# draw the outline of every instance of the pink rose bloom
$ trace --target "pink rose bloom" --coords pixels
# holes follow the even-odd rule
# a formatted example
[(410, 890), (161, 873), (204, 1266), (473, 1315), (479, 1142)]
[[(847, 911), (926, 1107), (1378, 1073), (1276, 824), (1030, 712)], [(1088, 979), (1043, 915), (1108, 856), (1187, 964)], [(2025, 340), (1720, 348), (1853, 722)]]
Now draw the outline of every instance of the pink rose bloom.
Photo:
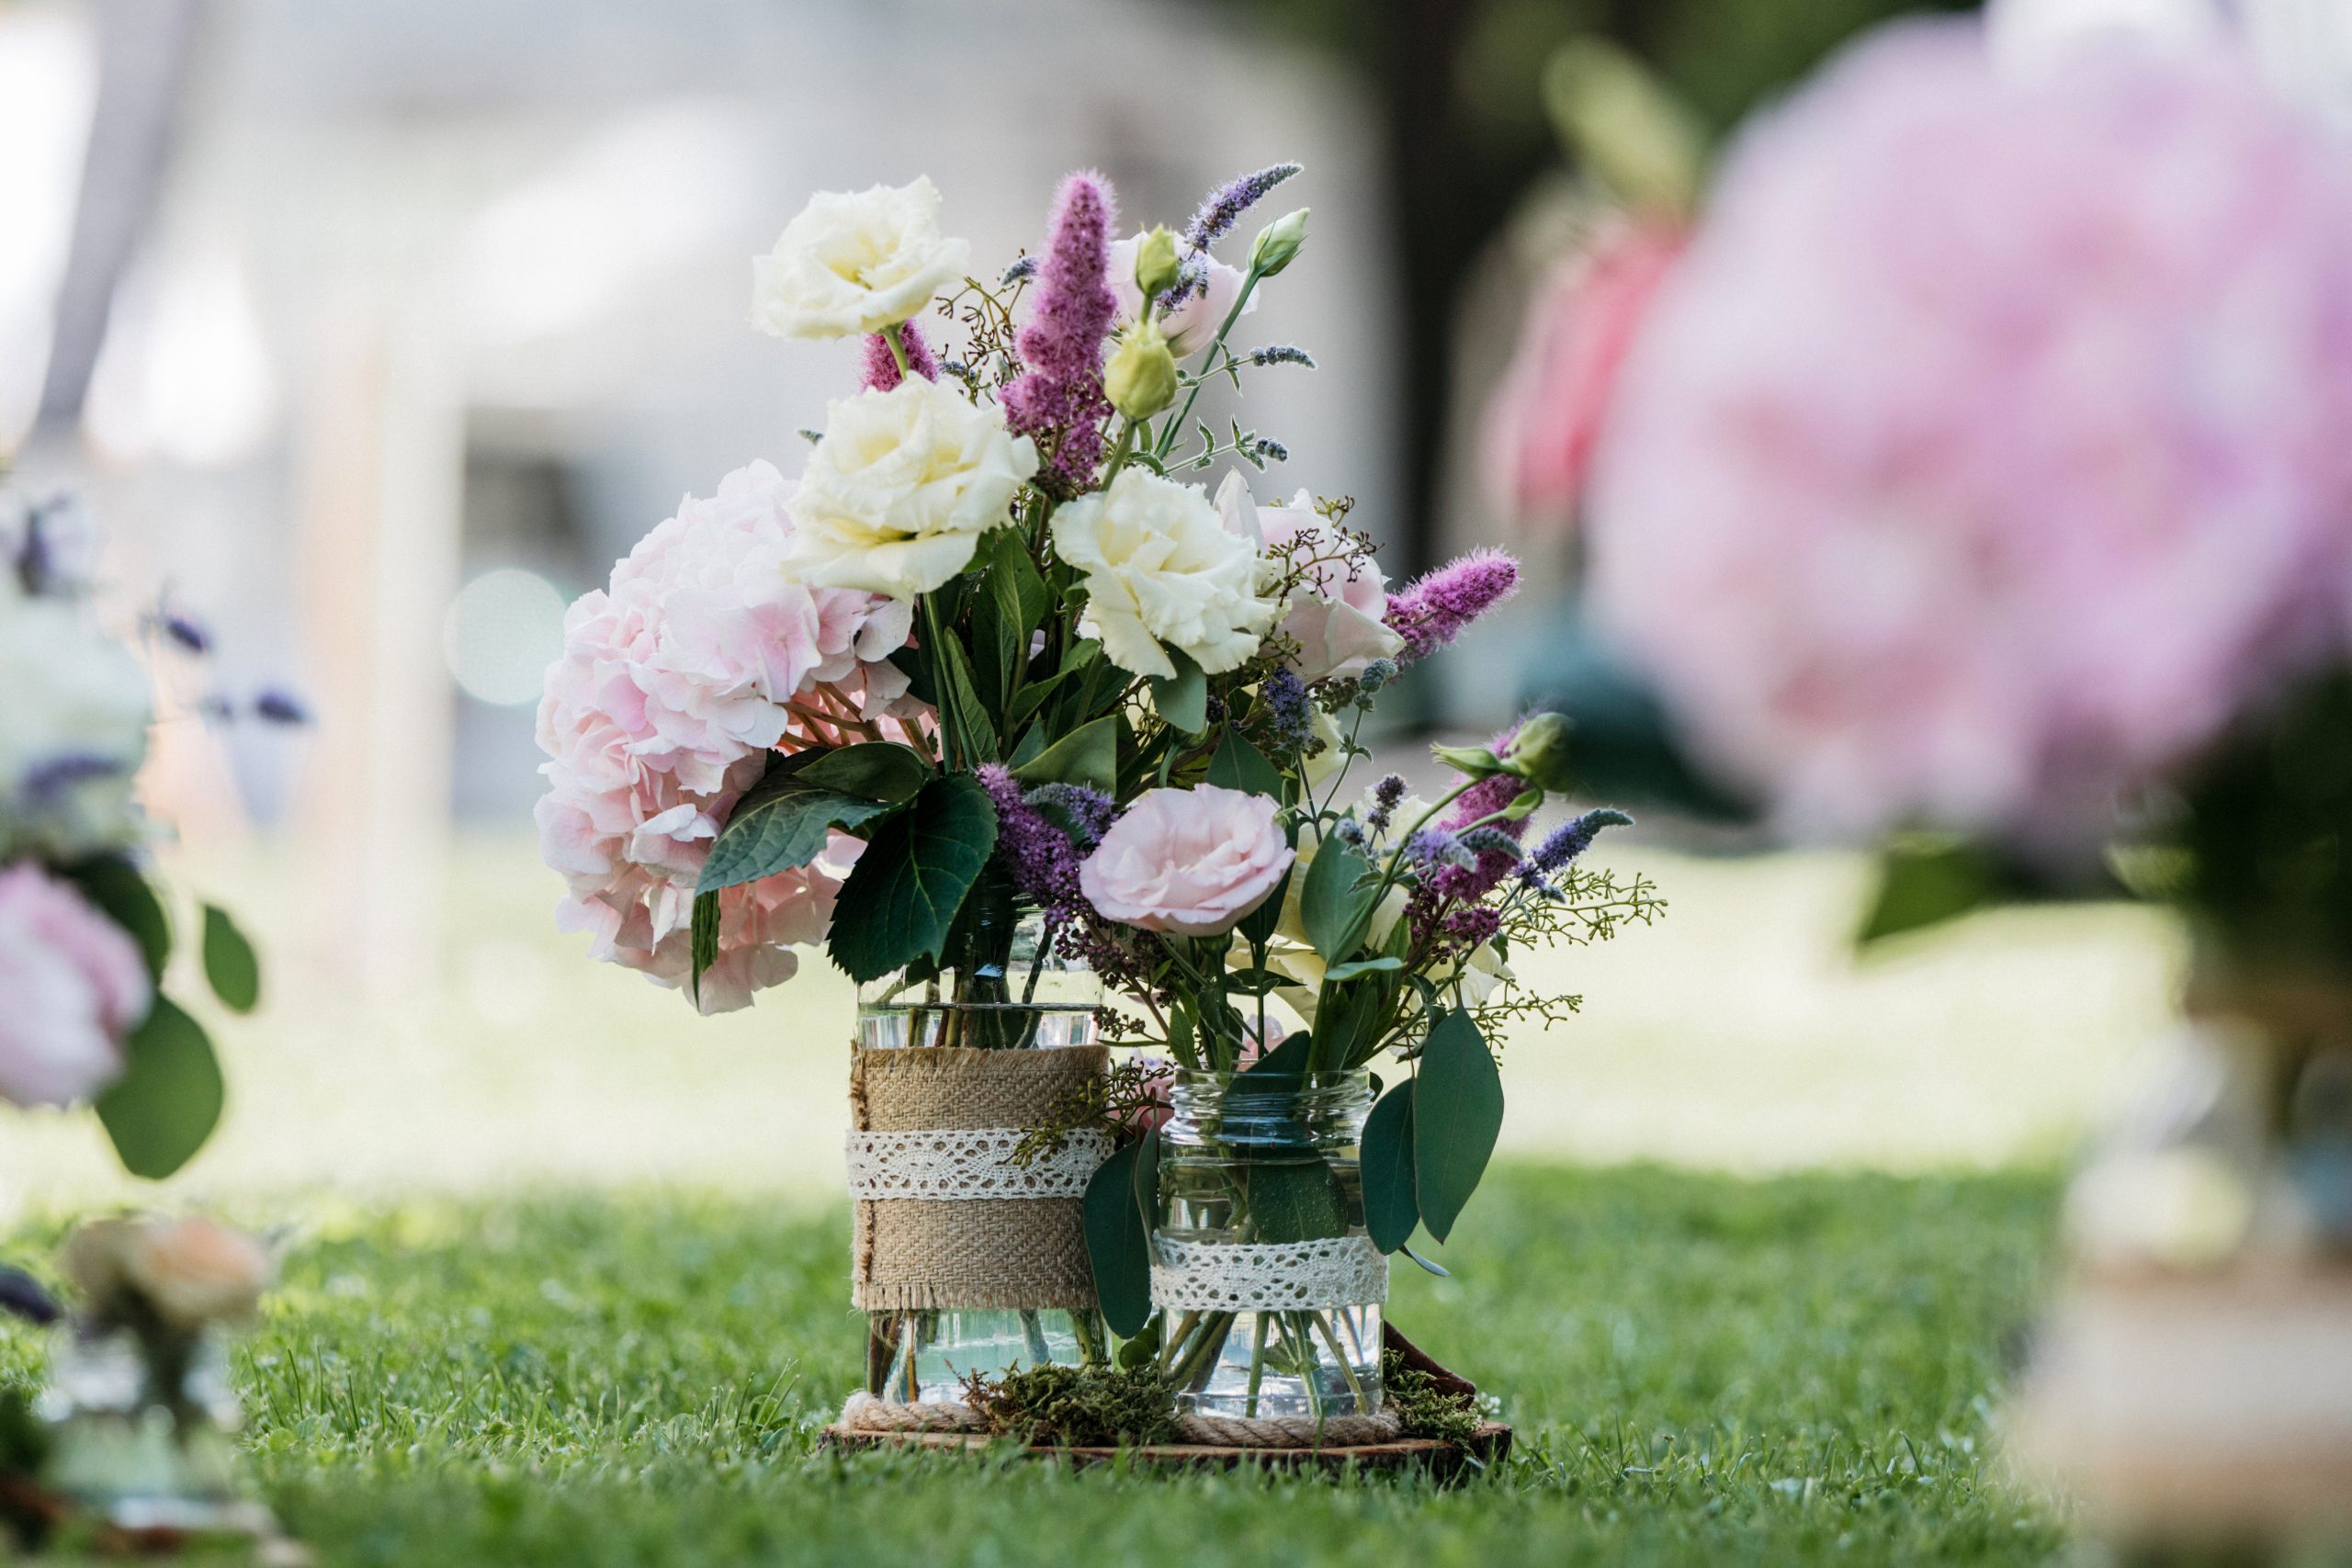
[[(762, 776), (769, 751), (896, 734), (892, 722), (909, 708), (906, 676), (887, 660), (907, 639), (911, 606), (860, 592), (809, 587), (787, 573), (789, 484), (763, 461), (729, 474), (711, 500), (688, 499), (616, 567), (609, 591), (587, 593), (567, 613), (565, 656), (550, 669), (537, 722), (549, 791), (536, 809), (544, 858), (568, 880), (558, 924), (591, 933), (593, 955), (682, 987), (690, 979), (692, 897), (705, 858), (738, 798)], [(790, 978), (797, 964), (790, 946), (822, 940), (840, 880), (820, 863), (722, 893), (719, 958), (701, 985), (705, 1012), (745, 1007), (755, 990)], [(858, 846), (838, 837), (836, 863)]]
[(1535, 302), (1518, 353), (1490, 402), (1485, 423), (1484, 451), (1489, 492), (1504, 513), (1535, 532), (1562, 533), (1573, 523), (1617, 379), (1653, 298), (1689, 241), (1681, 226), (1653, 220), (1619, 220), (1561, 266)]
[(1080, 867), (1080, 888), (1098, 914), (1109, 921), (1166, 933), (1202, 936), (1224, 934), (1270, 896), (1295, 857), (1276, 822), (1276, 803), (1269, 797), (1203, 784), (1191, 789), (1159, 788), (1144, 793), (1111, 828)]
[(1315, 510), (1312, 494), (1302, 489), (1286, 506), (1256, 506), (1240, 474), (1229, 473), (1215, 498), (1227, 531), (1256, 541), (1264, 554), (1285, 570), (1306, 568), (1280, 630), (1299, 643), (1299, 653), (1289, 662), (1304, 681), (1358, 676), (1374, 659), (1396, 658), (1405, 641), (1385, 623), (1388, 608), (1385, 576), (1372, 559), (1353, 558), (1339, 530)]
[(2006, 835), (2048, 855), (2086, 852), (2102, 838), (2116, 795), (2200, 749), (2237, 713), (2302, 665), (2343, 655), (2352, 537), (2352, 203), (2342, 151), (2226, 62), (2117, 57), (2024, 82), (1995, 77), (1973, 24), (1907, 24), (1866, 40), (1745, 135), (1724, 169), (1707, 223), (1666, 284), (1635, 346), (1601, 445), (1589, 521), (1597, 610), (1657, 681), (1701, 750), (1800, 829), (1859, 836), (1918, 820)]
[(66, 1106), (92, 1098), (119, 1076), (124, 1066), (121, 1043), (144, 1019), (153, 1002), (152, 984), (140, 948), (124, 931), (92, 907), (77, 889), (27, 861), (0, 872), (0, 1098), (20, 1106)]

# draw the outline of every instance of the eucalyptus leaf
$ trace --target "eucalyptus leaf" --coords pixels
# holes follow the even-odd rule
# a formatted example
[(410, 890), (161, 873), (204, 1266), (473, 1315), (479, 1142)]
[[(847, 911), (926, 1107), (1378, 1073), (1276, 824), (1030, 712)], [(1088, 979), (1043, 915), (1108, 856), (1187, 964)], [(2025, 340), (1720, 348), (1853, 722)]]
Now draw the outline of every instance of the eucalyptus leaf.
[(1017, 775), (1025, 784), (1066, 783), (1087, 785), (1112, 794), (1117, 790), (1119, 726), (1115, 716), (1095, 719), (1058, 739), (1036, 757), (1016, 770)]
[(1403, 958), (1392, 955), (1383, 955), (1342, 964), (1329, 968), (1324, 976), (1326, 983), (1344, 982), (1368, 974), (1396, 972), (1404, 969)]
[(1138, 1143), (1114, 1151), (1093, 1173), (1082, 1199), (1082, 1225), (1099, 1301), (1106, 1324), (1122, 1337), (1136, 1335), (1150, 1319), (1150, 1230), (1137, 1203), (1135, 1178), (1143, 1145)]
[(259, 1002), (261, 982), (258, 958), (251, 943), (226, 911), (207, 902), (202, 908), (201, 954), (209, 985), (223, 1005), (239, 1013), (250, 1012)]
[(1186, 735), (1195, 735), (1205, 729), (1207, 719), (1207, 678), (1198, 665), (1181, 650), (1167, 648), (1166, 652), (1176, 671), (1169, 678), (1152, 677), (1149, 682), (1154, 708), (1169, 725)]
[(1361, 1141), (1361, 1168), (1366, 1227), (1371, 1238), (1383, 1253), (1393, 1253), (1408, 1241), (1420, 1219), (1416, 1186), (1413, 1121), (1415, 1082), (1408, 1077), (1387, 1091), (1374, 1105), (1366, 1121)]
[(892, 812), (876, 828), (837, 897), (828, 951), (844, 971), (863, 984), (924, 956), (938, 956), (962, 902), (994, 848), (998, 829), (993, 805), (977, 778), (961, 773), (931, 780), (907, 806)]
[(1246, 1163), (1249, 1216), (1254, 1239), (1262, 1242), (1303, 1242), (1345, 1235), (1349, 1223), (1345, 1190), (1327, 1159), (1310, 1152), (1298, 1158), (1254, 1156)]
[(1433, 1276), (1443, 1279), (1452, 1279), (1450, 1271), (1442, 1266), (1424, 1257), (1410, 1245), (1398, 1247), (1401, 1253), (1424, 1270)]
[(1301, 917), (1308, 940), (1328, 964), (1338, 964), (1351, 958), (1364, 935), (1379, 896), (1379, 878), (1367, 860), (1336, 839), (1324, 840), (1308, 867), (1301, 896)]
[(1281, 924), (1292, 880), (1296, 874), (1295, 864), (1284, 874), (1264, 901), (1242, 918), (1235, 929), (1245, 942), (1261, 948), (1269, 942)]
[(122, 1077), (95, 1101), (95, 1109), (126, 1168), (135, 1176), (159, 1180), (177, 1171), (198, 1152), (219, 1122), (226, 1097), (222, 1076), (209, 1038), (194, 1019), (168, 998), (157, 994), (147, 1018), (125, 1041), (126, 1067)]
[(1207, 783), (1221, 787), (1281, 799), (1283, 792), (1283, 775), (1257, 747), (1241, 735), (1237, 726), (1228, 723), (1223, 728), (1219, 742), (1211, 758), (1206, 775)]
[(1498, 1068), (1475, 1021), (1467, 1011), (1451, 1009), (1433, 1019), (1415, 1081), (1412, 1122), (1416, 1197), (1422, 1223), (1435, 1240), (1444, 1242), (1482, 1176), (1498, 1139), (1505, 1100)]

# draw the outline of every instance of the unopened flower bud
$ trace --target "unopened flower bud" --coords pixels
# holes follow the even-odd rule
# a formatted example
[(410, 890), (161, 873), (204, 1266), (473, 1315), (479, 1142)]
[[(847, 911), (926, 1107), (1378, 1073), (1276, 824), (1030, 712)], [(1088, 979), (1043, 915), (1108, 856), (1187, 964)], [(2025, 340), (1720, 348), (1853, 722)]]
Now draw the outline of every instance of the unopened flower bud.
[(1262, 277), (1276, 276), (1295, 259), (1304, 243), (1310, 209), (1303, 208), (1286, 214), (1260, 232), (1253, 244), (1250, 255), (1250, 269)]
[(1103, 389), (1114, 408), (1132, 421), (1150, 418), (1173, 404), (1178, 391), (1177, 363), (1166, 338), (1158, 326), (1147, 321), (1134, 323), (1123, 333), (1120, 343), (1105, 367)]
[(1135, 280), (1145, 300), (1152, 300), (1174, 287), (1182, 270), (1175, 236), (1163, 226), (1155, 228), (1143, 237), (1136, 254)]
[(1431, 751), (1436, 760), (1475, 780), (1484, 779), (1505, 771), (1502, 762), (1489, 748), (1432, 745)]
[(1555, 712), (1534, 715), (1521, 726), (1502, 756), (1502, 769), (1546, 792), (1564, 795), (1572, 785), (1568, 720)]

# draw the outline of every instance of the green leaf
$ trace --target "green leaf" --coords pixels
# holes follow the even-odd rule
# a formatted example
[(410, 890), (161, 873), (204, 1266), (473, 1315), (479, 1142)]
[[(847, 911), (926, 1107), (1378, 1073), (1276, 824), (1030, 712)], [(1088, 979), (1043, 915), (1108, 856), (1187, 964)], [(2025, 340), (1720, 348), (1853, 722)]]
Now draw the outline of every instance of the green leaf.
[(1250, 1158), (1246, 1165), (1250, 1223), (1255, 1239), (1263, 1242), (1297, 1242), (1336, 1237), (1347, 1233), (1349, 1220), (1345, 1190), (1328, 1160), (1311, 1154), (1303, 1158)]
[(1378, 898), (1378, 877), (1365, 859), (1337, 840), (1327, 839), (1319, 847), (1307, 871), (1300, 902), (1302, 921), (1310, 942), (1328, 964), (1339, 964), (1351, 957), (1362, 941)]
[(1419, 1220), (1414, 1158), (1413, 1105), (1414, 1083), (1409, 1078), (1396, 1085), (1376, 1102), (1365, 1122), (1361, 1143), (1361, 1168), (1366, 1227), (1371, 1238), (1383, 1253), (1394, 1253), (1409, 1240)]
[(1198, 734), (1206, 727), (1207, 678), (1195, 662), (1179, 649), (1168, 649), (1166, 652), (1177, 672), (1170, 678), (1151, 678), (1149, 683), (1154, 707), (1163, 720), (1185, 735)]
[(1236, 928), (1245, 942), (1261, 949), (1270, 942), (1281, 922), (1292, 877), (1296, 874), (1295, 867), (1288, 870), (1265, 900), (1242, 919)]
[(911, 747), (893, 742), (865, 742), (825, 751), (796, 773), (801, 783), (888, 804), (899, 804), (911, 797), (934, 773), (930, 761)]
[(832, 828), (852, 829), (899, 808), (882, 801), (811, 784), (806, 776), (820, 764), (812, 764), (806, 772), (780, 773), (775, 769), (741, 798), (712, 847), (697, 882), (697, 894), (708, 894), (808, 863), (824, 850)]
[(1148, 1233), (1157, 1223), (1158, 1174), (1160, 1147), (1159, 1128), (1147, 1130), (1138, 1144), (1132, 1185), (1136, 1202), (1141, 1221)]
[(253, 946), (227, 912), (207, 902), (202, 908), (202, 959), (209, 984), (222, 1004), (238, 1013), (249, 1012), (258, 1004), (261, 982), (258, 960)]
[(944, 705), (943, 716), (958, 737), (967, 763), (995, 761), (999, 739), (990, 717), (993, 709), (983, 702), (973, 669), (960, 641), (951, 633), (943, 637), (938, 653)]
[(1117, 1150), (1098, 1168), (1090, 1181), (1082, 1200), (1082, 1224), (1101, 1309), (1111, 1330), (1124, 1337), (1136, 1335), (1150, 1318), (1150, 1230), (1138, 1202), (1136, 1176), (1145, 1145), (1137, 1143)]
[(1110, 794), (1117, 791), (1118, 724), (1114, 716), (1091, 721), (1046, 748), (1043, 752), (1016, 770), (1016, 776), (1025, 784), (1064, 783), (1088, 785)]
[(1025, 660), (1030, 634), (1044, 627), (1052, 605), (1052, 595), (1029, 554), (1021, 528), (1003, 526), (982, 536), (989, 554), (983, 576), (991, 594), (999, 601), (1001, 614), (1022, 632), (1021, 647)]
[(1263, 1053), (1242, 1076), (1260, 1078), (1295, 1077), (1307, 1073), (1312, 1057), (1313, 1035), (1308, 1030), (1302, 1029), (1284, 1035), (1272, 1049)]
[(1344, 982), (1366, 974), (1398, 971), (1404, 967), (1403, 958), (1392, 955), (1382, 956), (1352, 961), (1328, 968), (1324, 976), (1326, 983)]
[(126, 1041), (126, 1073), (96, 1101), (95, 1109), (128, 1171), (143, 1179), (161, 1179), (180, 1169), (200, 1148), (220, 1119), (225, 1092), (220, 1070), (208, 1037), (195, 1020), (169, 999), (158, 994), (146, 1020)]
[(84, 861), (64, 869), (63, 874), (93, 905), (130, 935), (141, 949), (152, 978), (159, 981), (170, 953), (171, 935), (169, 918), (145, 875), (126, 858), (109, 855)]
[(1205, 782), (1216, 786), (1282, 799), (1283, 777), (1272, 762), (1231, 724), (1226, 725), (1209, 764)]
[(1984, 852), (1964, 840), (1939, 835), (1907, 835), (1889, 840), (1882, 851), (1877, 890), (1854, 941), (1859, 947), (1948, 920), (2000, 900), (2007, 891), (1998, 867)]
[(1412, 1122), (1416, 1199), (1422, 1222), (1435, 1240), (1444, 1241), (1482, 1176), (1498, 1138), (1505, 1102), (1498, 1069), (1472, 1016), (1466, 1011), (1453, 1009), (1433, 1020), (1415, 1081)]
[(698, 1012), (700, 1009), (699, 977), (717, 959), (720, 930), (721, 911), (718, 891), (698, 892), (692, 907), (690, 946), (690, 994)]
[(881, 820), (837, 897), (828, 951), (843, 970), (859, 982), (870, 981), (925, 955), (939, 955), (962, 901), (987, 862), (998, 834), (994, 808), (982, 784), (967, 773), (932, 779), (910, 803)]

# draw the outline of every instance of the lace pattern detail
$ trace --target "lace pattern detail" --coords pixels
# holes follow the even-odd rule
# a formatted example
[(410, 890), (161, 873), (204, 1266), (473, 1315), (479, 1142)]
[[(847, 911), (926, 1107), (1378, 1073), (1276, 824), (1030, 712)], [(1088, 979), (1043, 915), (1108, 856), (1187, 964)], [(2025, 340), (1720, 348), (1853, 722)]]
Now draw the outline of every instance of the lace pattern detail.
[(1193, 1242), (1154, 1236), (1150, 1295), (1154, 1305), (1187, 1312), (1293, 1311), (1385, 1303), (1388, 1284), (1387, 1260), (1366, 1235), (1357, 1235), (1295, 1243), (1227, 1244)]
[(956, 1201), (1001, 1199), (1073, 1199), (1082, 1197), (1092, 1173), (1113, 1151), (1110, 1134), (1093, 1128), (1072, 1133), (1058, 1152), (1040, 1156), (1025, 1167), (1012, 1164), (1009, 1157), (1025, 1134), (1021, 1128), (933, 1129), (899, 1133), (849, 1132), (846, 1145), (849, 1188), (853, 1198), (863, 1201), (902, 1199)]

